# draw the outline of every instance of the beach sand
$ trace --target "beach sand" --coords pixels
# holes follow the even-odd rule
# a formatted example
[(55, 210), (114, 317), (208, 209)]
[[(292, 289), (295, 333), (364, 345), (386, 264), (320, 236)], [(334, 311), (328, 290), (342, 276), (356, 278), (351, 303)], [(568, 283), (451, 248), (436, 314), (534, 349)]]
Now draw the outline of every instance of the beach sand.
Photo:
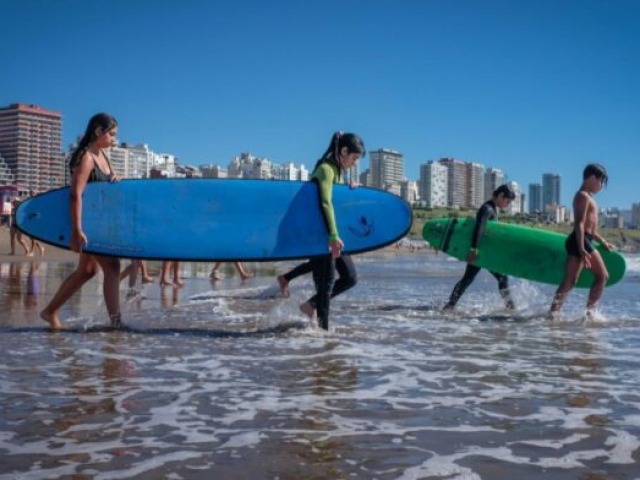
[[(0, 262), (23, 261), (35, 258), (44, 261), (75, 261), (78, 256), (76, 253), (46, 244), (41, 242), (45, 250), (44, 255), (38, 255), (38, 251), (36, 248), (33, 256), (28, 256), (23, 254), (23, 249), (21, 245), (16, 244), (16, 254), (11, 256), (10, 239), (9, 229), (5, 226), (0, 227)], [(27, 245), (30, 245), (30, 241), (27, 239)]]

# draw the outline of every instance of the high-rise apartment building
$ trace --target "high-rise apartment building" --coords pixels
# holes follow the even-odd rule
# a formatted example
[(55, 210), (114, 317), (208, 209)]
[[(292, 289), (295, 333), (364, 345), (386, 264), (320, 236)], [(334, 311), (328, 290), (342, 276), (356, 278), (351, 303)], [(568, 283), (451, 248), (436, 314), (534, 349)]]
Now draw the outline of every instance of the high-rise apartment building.
[(448, 178), (448, 170), (446, 166), (442, 164), (432, 161), (430, 161), (420, 166), (419, 193), (421, 199), (424, 203), (426, 207), (432, 208), (443, 207), (447, 206)]
[(630, 223), (633, 228), (640, 228), (640, 203), (634, 203), (632, 204), (631, 213), (631, 218)]
[(542, 184), (538, 183), (529, 184), (529, 206), (528, 204), (529, 213), (542, 212), (544, 211), (544, 207), (542, 197)]
[(367, 169), (365, 170), (359, 174), (359, 184), (365, 186), (372, 186), (372, 181), (371, 170)]
[(28, 195), (29, 191), (41, 192), (63, 185), (65, 176), (62, 149), (62, 118), (59, 112), (47, 110), (38, 106), (15, 103), (0, 109), (0, 154), (9, 169), (14, 176), (14, 182), (18, 189), (18, 196)]
[(544, 173), (542, 179), (542, 195), (543, 209), (546, 209), (550, 205), (560, 205), (561, 203), (560, 193), (561, 183), (561, 178), (559, 174), (551, 173)]
[(485, 201), (491, 198), (493, 193), (497, 188), (505, 183), (505, 177), (502, 170), (494, 168), (489, 167), (485, 170), (484, 179), (484, 197)]
[(466, 191), (467, 185), (466, 176), (467, 170), (464, 162), (451, 158), (442, 158), (437, 162), (447, 168), (447, 206), (452, 207), (457, 207), (466, 206), (465, 204), (467, 195)]
[(522, 195), (520, 187), (518, 183), (514, 181), (507, 182), (508, 186), (515, 195), (514, 199), (510, 202), (509, 206), (505, 210), (510, 214), (514, 214), (523, 213), (522, 203)]
[(466, 179), (466, 195), (464, 206), (470, 208), (478, 208), (486, 201), (485, 197), (484, 166), (481, 164), (470, 162), (466, 162), (466, 168), (467, 172)]
[(15, 176), (2, 156), (0, 154), (0, 186), (11, 185), (15, 184)]
[(391, 186), (397, 186), (405, 180), (404, 173), (404, 160), (402, 154), (394, 150), (382, 148), (369, 153), (370, 163), (370, 168), (372, 176), (372, 186), (378, 188), (387, 188)]

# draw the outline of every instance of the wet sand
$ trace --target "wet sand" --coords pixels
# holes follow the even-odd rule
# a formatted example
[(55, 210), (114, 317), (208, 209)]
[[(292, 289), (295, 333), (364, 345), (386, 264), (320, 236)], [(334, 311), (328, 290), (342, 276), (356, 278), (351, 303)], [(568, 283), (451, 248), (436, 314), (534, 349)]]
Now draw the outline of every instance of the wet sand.
[[(5, 225), (0, 228), (0, 262), (23, 261), (28, 261), (34, 259), (45, 261), (75, 261), (78, 255), (73, 252), (45, 244), (41, 242), (45, 250), (44, 255), (39, 255), (37, 248), (32, 256), (24, 255), (24, 251), (21, 245), (16, 242), (16, 254), (11, 256), (10, 237), (9, 230)], [(27, 239), (27, 245), (30, 245), (30, 241)]]

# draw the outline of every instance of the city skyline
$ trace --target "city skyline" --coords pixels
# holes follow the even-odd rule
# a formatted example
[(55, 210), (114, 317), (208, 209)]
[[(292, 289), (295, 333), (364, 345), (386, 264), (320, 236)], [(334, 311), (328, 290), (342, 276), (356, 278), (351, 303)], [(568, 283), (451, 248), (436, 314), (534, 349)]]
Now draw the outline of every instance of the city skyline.
[[(357, 164), (344, 175), (351, 182), (360, 176), (360, 184), (391, 190), (411, 203), (419, 201), (422, 205), (476, 208), (489, 197), (491, 192), (505, 182), (516, 192), (516, 200), (510, 209), (512, 213), (530, 211), (545, 211), (548, 206), (562, 206), (560, 174), (542, 173), (542, 184), (529, 184), (528, 210), (522, 200), (523, 188), (517, 181), (509, 180), (502, 170), (476, 163), (447, 158), (421, 164), (418, 178), (414, 180), (404, 175), (404, 162), (403, 153), (383, 148), (369, 152), (370, 165), (359, 174)], [(64, 163), (76, 147), (72, 143), (66, 152), (61, 150), (61, 133), (62, 113), (49, 110), (40, 106), (16, 103), (8, 106), (0, 106), (0, 173), (1, 185), (17, 185), (19, 196), (32, 191), (41, 192), (65, 184), (68, 171)], [(120, 142), (111, 149), (111, 162), (115, 172), (122, 178), (156, 178), (168, 176), (207, 176), (215, 170), (215, 178), (252, 178), (294, 180), (307, 180), (309, 172), (304, 164), (297, 166), (292, 162), (283, 165), (247, 152), (233, 157), (225, 168), (223, 163), (194, 166), (179, 162), (179, 156), (169, 152), (155, 153), (146, 142)], [(445, 166), (445, 171), (435, 176), (436, 165)], [(434, 188), (447, 197), (434, 198)], [(539, 196), (534, 191), (534, 187), (540, 187)], [(13, 170), (15, 174), (7, 173), (7, 167)], [(435, 177), (443, 177), (444, 184)]]
[(397, 3), (354, 1), (302, 5), (284, 0), (277, 8), (265, 1), (154, 3), (137, 0), (101, 6), (75, 0), (48, 2), (0, 0), (0, 12), (5, 20), (0, 47), (0, 63), (7, 74), (0, 77), (0, 105), (22, 102), (64, 112), (64, 146), (82, 133), (91, 114), (104, 110), (118, 117), (122, 141), (146, 141), (157, 150), (176, 153), (185, 163), (196, 165), (225, 162), (240, 151), (250, 151), (265, 157), (313, 166), (335, 130), (354, 131), (363, 137), (368, 150), (391, 149), (404, 154), (406, 178), (417, 180), (420, 166), (430, 160), (450, 157), (501, 169), (527, 193), (528, 184), (540, 182), (542, 173), (553, 172), (563, 177), (561, 197), (566, 205), (580, 184), (582, 168), (591, 161), (601, 161), (609, 170), (611, 184), (597, 196), (599, 206), (627, 209), (640, 200), (628, 169), (640, 157), (640, 141), (635, 130), (640, 121), (640, 66), (636, 60), (640, 44), (640, 3), (628, 0), (607, 3), (591, 0), (511, 2), (505, 0), (403, 1)]

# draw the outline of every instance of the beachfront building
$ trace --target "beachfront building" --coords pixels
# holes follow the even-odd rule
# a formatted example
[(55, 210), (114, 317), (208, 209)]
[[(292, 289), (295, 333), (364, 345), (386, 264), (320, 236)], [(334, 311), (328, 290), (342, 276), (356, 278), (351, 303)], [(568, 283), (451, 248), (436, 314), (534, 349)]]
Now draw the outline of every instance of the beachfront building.
[(453, 158), (442, 158), (437, 162), (447, 168), (447, 206), (454, 208), (466, 207), (466, 190), (467, 186), (466, 178), (467, 170), (464, 162)]
[(148, 144), (140, 144), (134, 145), (126, 143), (122, 144), (128, 151), (127, 160), (125, 165), (125, 169), (127, 178), (149, 178), (150, 169), (153, 167), (154, 152), (150, 150)]
[(175, 155), (163, 153), (155, 154), (157, 153), (152, 153), (151, 158), (151, 165), (149, 173), (149, 178), (172, 178), (182, 176), (177, 174), (177, 170), (179, 163), (179, 159)]
[(640, 203), (634, 203), (632, 204), (631, 213), (631, 219), (630, 221), (631, 227), (636, 228), (640, 228)]
[(366, 169), (359, 175), (358, 180), (359, 180), (359, 184), (363, 186), (371, 186), (372, 184), (372, 178), (371, 171), (370, 169)]
[(559, 224), (572, 221), (572, 210), (569, 212), (562, 206), (556, 204), (552, 204), (545, 207), (545, 215), (548, 221)]
[(228, 178), (228, 173), (227, 169), (223, 168), (218, 165), (212, 164), (208, 165), (202, 165), (200, 168), (203, 178)]
[(482, 164), (471, 162), (466, 162), (467, 173), (466, 177), (467, 185), (467, 191), (466, 189), (467, 196), (465, 200), (465, 206), (469, 208), (479, 208), (486, 200), (485, 196), (484, 167)]
[(508, 214), (515, 215), (513, 214), (523, 213), (523, 197), (520, 186), (516, 181), (511, 181), (506, 183), (513, 193), (514, 193), (515, 197), (509, 205), (505, 210)]
[(505, 183), (505, 176), (502, 170), (490, 167), (485, 170), (484, 177), (484, 197), (485, 201), (491, 198), (493, 193), (497, 188)]
[(619, 229), (624, 228), (624, 216), (622, 212), (619, 208), (607, 208), (602, 210), (599, 215), (600, 227), (606, 228)]
[(18, 195), (22, 197), (28, 195), (29, 191), (42, 192), (63, 185), (64, 179), (64, 159), (61, 146), (62, 140), (62, 115), (58, 112), (45, 109), (38, 106), (16, 103), (0, 109), (0, 156), (4, 159), (4, 163), (13, 176), (13, 183), (18, 187)]
[(416, 181), (406, 180), (400, 183), (400, 197), (407, 201), (411, 205), (416, 204), (419, 198), (418, 191), (418, 185)]
[(529, 197), (528, 210), (531, 214), (535, 213), (539, 213), (543, 211), (542, 188), (542, 184), (538, 183), (529, 184)]
[(542, 179), (542, 206), (544, 210), (551, 205), (560, 205), (561, 203), (560, 191), (561, 187), (561, 178), (559, 174), (553, 173), (544, 173)]
[(301, 164), (297, 167), (292, 161), (284, 165), (276, 164), (263, 157), (257, 157), (248, 152), (243, 152), (240, 155), (233, 157), (228, 166), (227, 173), (228, 178), (238, 178), (251, 179), (301, 181), (305, 181), (309, 179), (310, 173), (305, 165)]
[(274, 177), (275, 179), (291, 181), (305, 181), (309, 179), (309, 172), (304, 165), (296, 166), (292, 161), (282, 166), (273, 164), (274, 170)]
[(358, 183), (359, 173), (359, 168), (358, 163), (354, 164), (351, 168), (347, 169), (343, 172), (343, 181), (348, 184), (353, 183)]
[(0, 154), (0, 186), (7, 185), (11, 185), (15, 184), (15, 176), (2, 156)]
[(448, 170), (445, 165), (432, 161), (430, 161), (420, 166), (419, 190), (420, 198), (424, 206), (431, 208), (443, 207), (447, 206), (448, 180)]
[(398, 186), (405, 180), (404, 173), (404, 161), (402, 153), (390, 149), (382, 148), (369, 153), (371, 174), (372, 182), (371, 186), (382, 189), (389, 190), (389, 186)]

